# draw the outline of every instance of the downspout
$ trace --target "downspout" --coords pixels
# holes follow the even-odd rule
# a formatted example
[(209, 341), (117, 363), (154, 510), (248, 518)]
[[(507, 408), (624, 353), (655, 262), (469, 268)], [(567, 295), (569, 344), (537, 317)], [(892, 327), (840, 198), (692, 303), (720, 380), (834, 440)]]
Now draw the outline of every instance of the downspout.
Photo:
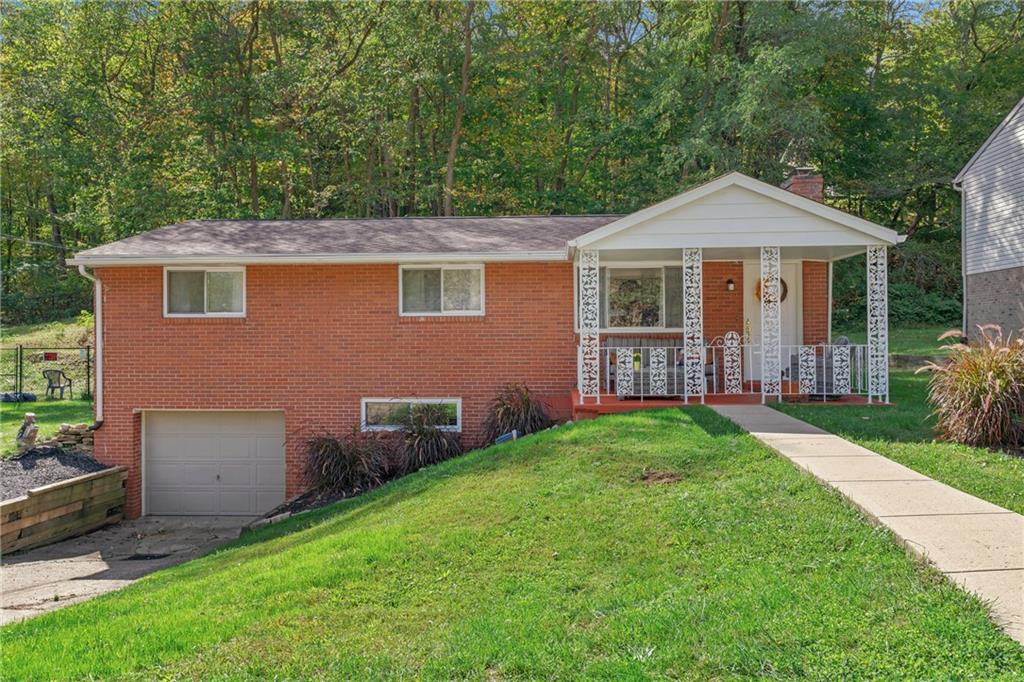
[(961, 268), (962, 290), (962, 310), (961, 333), (963, 337), (968, 337), (969, 331), (967, 328), (967, 312), (968, 300), (965, 244), (966, 246), (966, 196), (963, 191), (963, 182), (952, 182), (954, 188), (961, 196)]
[(95, 355), (96, 363), (95, 381), (96, 385), (95, 396), (95, 422), (88, 428), (93, 432), (102, 427), (104, 421), (103, 414), (103, 327), (102, 304), (102, 283), (96, 276), (86, 271), (86, 265), (79, 265), (79, 273), (94, 283), (94, 318), (96, 351)]

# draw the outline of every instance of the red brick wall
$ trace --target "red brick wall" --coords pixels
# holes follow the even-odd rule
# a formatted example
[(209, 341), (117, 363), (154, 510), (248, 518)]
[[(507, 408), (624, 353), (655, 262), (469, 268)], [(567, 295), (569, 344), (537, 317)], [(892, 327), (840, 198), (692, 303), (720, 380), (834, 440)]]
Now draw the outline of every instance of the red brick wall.
[(828, 264), (824, 262), (804, 260), (802, 264), (803, 310), (802, 318), (803, 326), (803, 344), (825, 343), (828, 339), (829, 333), (828, 325), (829, 301)]
[(104, 425), (96, 434), (97, 458), (129, 468), (128, 516), (141, 512), (141, 423), (139, 409), (235, 409), (285, 411), (287, 496), (302, 492), (303, 438), (318, 427), (342, 432), (359, 423), (361, 397), (411, 396), (462, 397), (464, 444), (475, 445), (486, 406), (502, 383), (522, 380), (543, 396), (556, 396), (565, 404), (576, 379), (571, 263), (489, 264), (485, 266), (485, 317), (399, 317), (397, 265), (333, 266), (248, 266), (246, 318), (168, 319), (162, 316), (162, 268), (103, 268), (98, 271), (104, 291)]
[[(724, 336), (727, 332), (734, 331), (742, 335), (744, 331), (743, 306), (743, 261), (710, 261), (703, 264), (703, 281), (704, 335), (709, 340), (719, 336)], [(735, 285), (733, 291), (727, 291), (727, 282), (731, 278)]]
[[(129, 468), (128, 515), (141, 513), (141, 410), (194, 409), (282, 410), (285, 414), (287, 495), (301, 493), (304, 437), (319, 428), (343, 433), (359, 423), (361, 397), (462, 397), (464, 444), (475, 446), (486, 407), (500, 385), (510, 381), (524, 382), (550, 401), (556, 412), (566, 415), (576, 376), (571, 263), (511, 264), (490, 263), (485, 268), (485, 317), (399, 317), (397, 265), (291, 266), (248, 266), (247, 271), (247, 314), (246, 318), (168, 319), (162, 316), (162, 268), (103, 268), (97, 272), (103, 284), (105, 424), (96, 434), (97, 458)], [(704, 264), (704, 327), (707, 338), (743, 331), (743, 263), (709, 261)], [(824, 263), (804, 262), (804, 342), (827, 338), (827, 269)], [(736, 287), (728, 292), (726, 283), (731, 277)]]

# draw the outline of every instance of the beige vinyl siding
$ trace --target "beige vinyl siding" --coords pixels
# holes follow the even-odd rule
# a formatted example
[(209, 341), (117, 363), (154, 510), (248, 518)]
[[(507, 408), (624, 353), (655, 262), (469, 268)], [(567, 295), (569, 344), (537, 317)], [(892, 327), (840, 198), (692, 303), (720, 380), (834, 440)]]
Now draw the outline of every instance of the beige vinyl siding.
[(964, 266), (966, 275), (988, 272), (1024, 266), (1024, 108), (1020, 108), (974, 161), (963, 177), (964, 225)]

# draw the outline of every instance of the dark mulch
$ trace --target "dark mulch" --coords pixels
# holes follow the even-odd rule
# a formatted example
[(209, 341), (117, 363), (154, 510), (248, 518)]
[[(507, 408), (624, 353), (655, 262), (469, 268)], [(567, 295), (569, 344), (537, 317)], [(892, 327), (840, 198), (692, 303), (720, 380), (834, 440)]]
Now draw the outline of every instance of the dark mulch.
[(364, 490), (357, 490), (346, 493), (311, 491), (288, 500), (264, 515), (265, 518), (270, 518), (286, 512), (293, 514), (318, 508), (360, 494)]
[(0, 460), (0, 499), (6, 500), (25, 494), (28, 490), (82, 475), (110, 468), (110, 466), (99, 462), (87, 454), (50, 447), (42, 446), (28, 450), (17, 456)]
[(641, 475), (639, 481), (648, 485), (667, 484), (678, 483), (683, 477), (679, 474), (674, 472), (645, 469)]

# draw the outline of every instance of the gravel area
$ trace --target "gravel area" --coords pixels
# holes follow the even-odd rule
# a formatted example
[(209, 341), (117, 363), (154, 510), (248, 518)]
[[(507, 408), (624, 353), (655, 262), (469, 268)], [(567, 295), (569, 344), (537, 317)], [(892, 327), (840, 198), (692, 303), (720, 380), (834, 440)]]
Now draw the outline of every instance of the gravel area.
[(0, 499), (5, 500), (23, 495), (30, 489), (82, 475), (106, 469), (110, 467), (97, 461), (90, 456), (53, 447), (37, 447), (14, 457), (0, 460)]

